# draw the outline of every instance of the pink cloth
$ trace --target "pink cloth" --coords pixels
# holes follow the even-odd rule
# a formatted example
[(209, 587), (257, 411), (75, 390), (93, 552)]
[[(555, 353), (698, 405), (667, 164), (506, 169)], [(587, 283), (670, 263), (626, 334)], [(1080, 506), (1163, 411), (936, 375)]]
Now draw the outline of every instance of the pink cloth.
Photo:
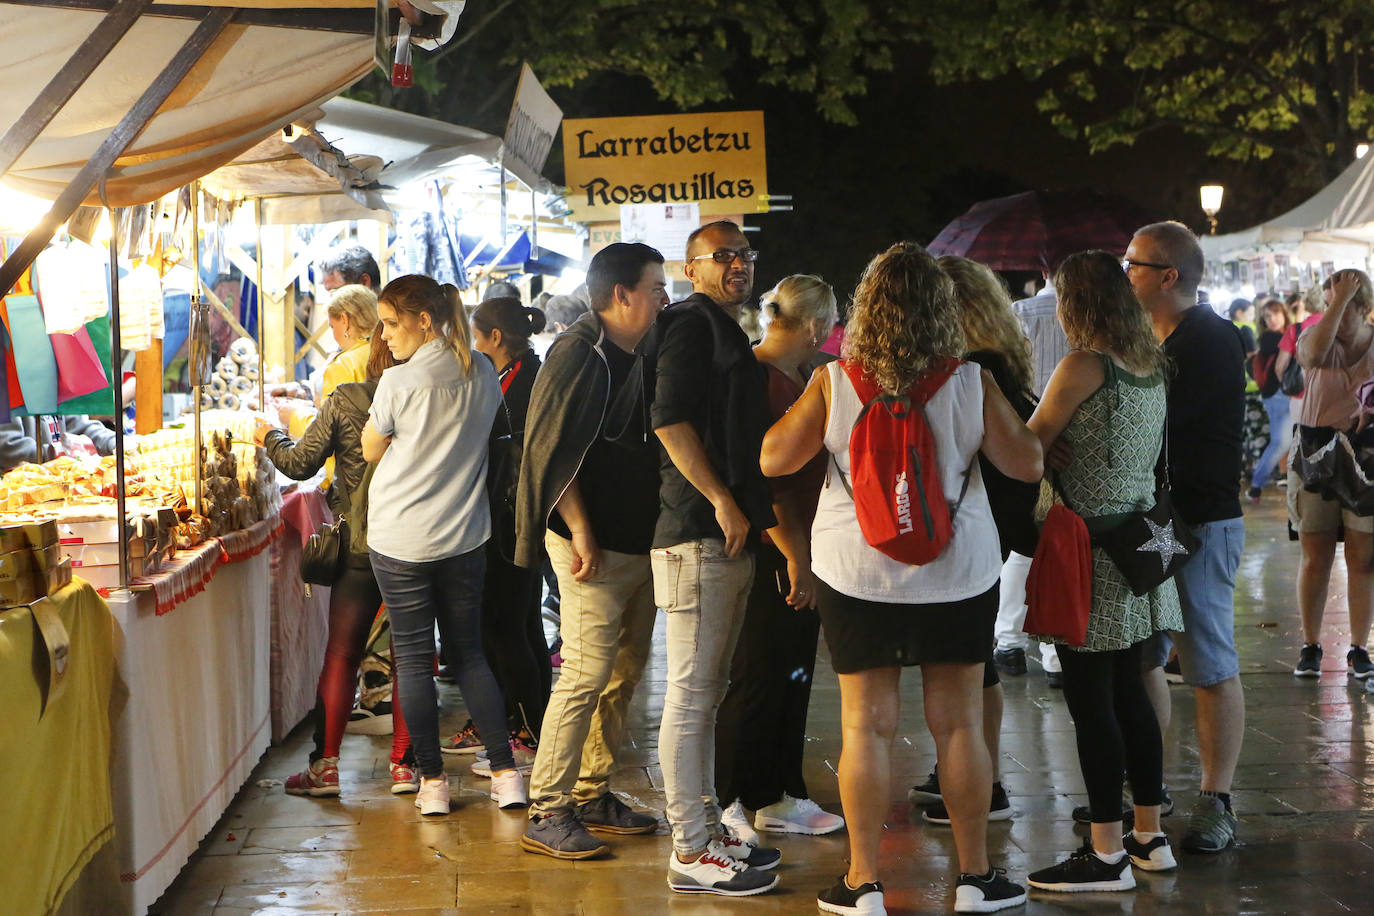
[(317, 489), (303, 490), (299, 488), (284, 495), (281, 513), (283, 522), (297, 534), (303, 548), (321, 524), (332, 519), (332, 514), (323, 493)]

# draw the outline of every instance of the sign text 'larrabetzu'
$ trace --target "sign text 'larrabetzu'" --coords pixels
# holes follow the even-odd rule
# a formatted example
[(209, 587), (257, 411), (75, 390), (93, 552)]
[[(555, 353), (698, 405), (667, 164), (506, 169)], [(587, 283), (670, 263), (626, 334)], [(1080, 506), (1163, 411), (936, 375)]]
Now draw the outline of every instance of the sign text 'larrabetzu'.
[(731, 112), (727, 113), (570, 120), (564, 122), (565, 165), (574, 220), (584, 221), (616, 218), (620, 204), (698, 202), (702, 216), (766, 211), (766, 174), (762, 112)]

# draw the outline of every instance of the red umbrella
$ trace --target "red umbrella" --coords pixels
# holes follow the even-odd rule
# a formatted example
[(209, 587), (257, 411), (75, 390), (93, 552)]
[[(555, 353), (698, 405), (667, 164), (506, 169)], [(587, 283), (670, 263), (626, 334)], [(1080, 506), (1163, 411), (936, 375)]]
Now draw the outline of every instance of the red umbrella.
[(1129, 200), (1092, 191), (1053, 191), (1034, 190), (978, 203), (946, 226), (927, 248), (934, 255), (960, 255), (982, 263), (995, 270), (1051, 270), (1070, 254), (1089, 249), (1101, 249), (1122, 255), (1136, 229), (1155, 220), (1148, 212)]

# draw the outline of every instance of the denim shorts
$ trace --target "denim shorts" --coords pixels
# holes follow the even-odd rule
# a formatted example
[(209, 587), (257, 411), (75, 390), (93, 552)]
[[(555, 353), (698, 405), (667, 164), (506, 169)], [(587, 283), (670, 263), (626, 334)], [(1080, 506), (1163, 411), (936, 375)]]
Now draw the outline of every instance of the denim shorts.
[(1195, 687), (1209, 687), (1239, 675), (1239, 662), (1234, 636), (1234, 585), (1245, 536), (1243, 518), (1237, 518), (1205, 523), (1191, 528), (1199, 543), (1198, 553), (1183, 568), (1176, 577), (1185, 630), (1181, 632), (1157, 632), (1143, 652), (1143, 663), (1146, 668), (1162, 666), (1167, 660), (1171, 645), (1177, 644), (1180, 667), (1185, 683)]

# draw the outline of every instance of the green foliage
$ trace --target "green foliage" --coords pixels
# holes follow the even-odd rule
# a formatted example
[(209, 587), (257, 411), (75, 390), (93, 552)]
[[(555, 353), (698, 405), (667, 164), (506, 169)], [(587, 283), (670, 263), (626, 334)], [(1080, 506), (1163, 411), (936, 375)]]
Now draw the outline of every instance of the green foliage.
[(922, 7), (933, 53), (932, 72), (945, 83), (1020, 75), (1044, 87), (1039, 106), (1067, 136), (1082, 136), (1094, 151), (1134, 142), (1141, 134), (1171, 126), (1207, 139), (1209, 154), (1243, 160), (1285, 156), (1298, 165), (1329, 176), (1352, 159), (1355, 145), (1374, 131), (1374, 73), (1364, 52), (1374, 38), (1374, 8), (1365, 0), (1296, 3), (1291, 0), (1158, 0), (1148, 5), (1130, 0), (927, 0)]

